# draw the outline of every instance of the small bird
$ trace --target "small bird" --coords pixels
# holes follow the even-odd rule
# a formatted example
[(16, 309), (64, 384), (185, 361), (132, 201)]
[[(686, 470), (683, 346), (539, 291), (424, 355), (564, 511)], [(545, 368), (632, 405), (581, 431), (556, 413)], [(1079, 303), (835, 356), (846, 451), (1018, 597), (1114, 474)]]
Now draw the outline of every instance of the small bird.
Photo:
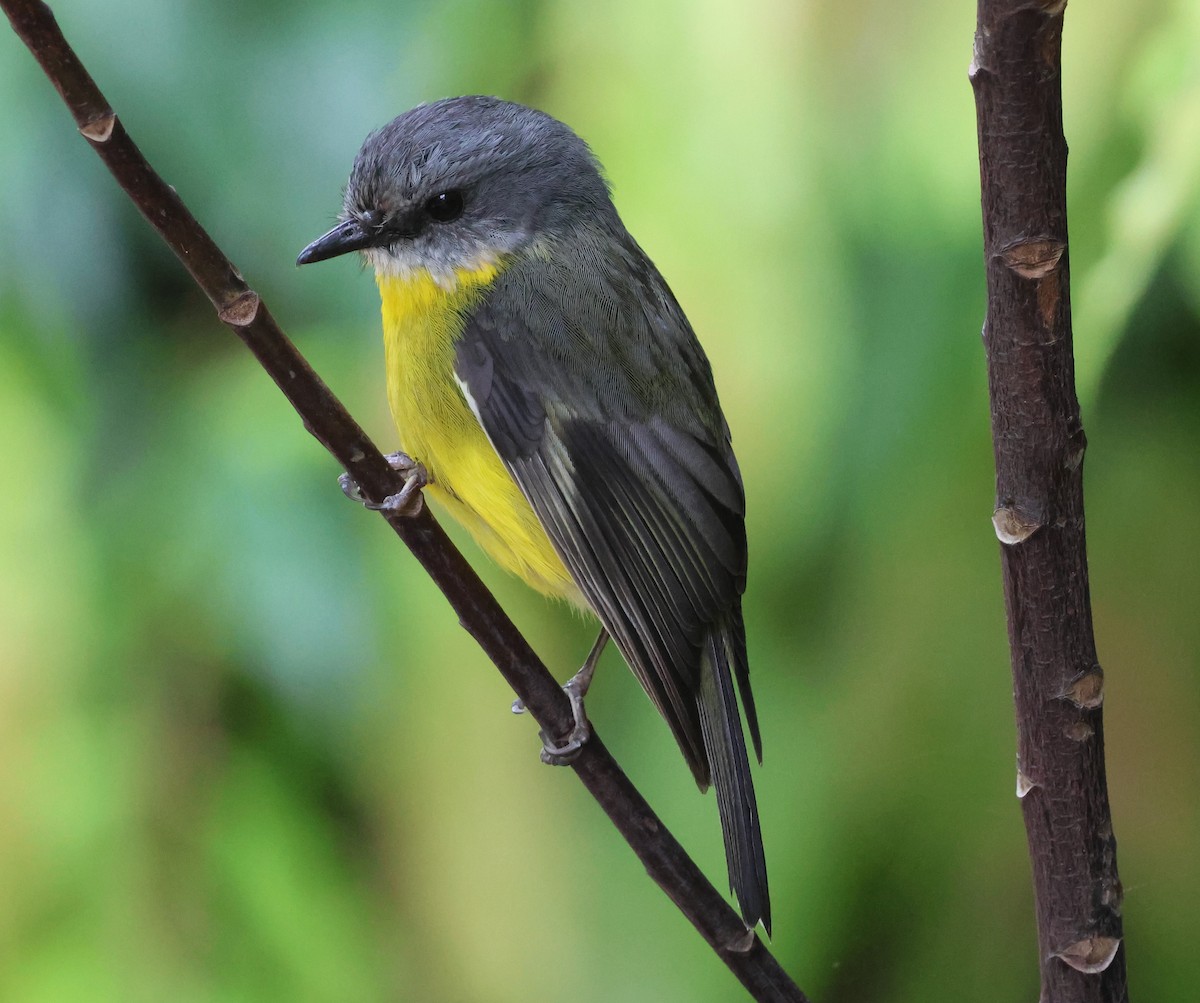
[(744, 489), (708, 361), (668, 284), (624, 227), (593, 152), (570, 128), (543, 112), (496, 98), (469, 95), (417, 106), (367, 137), (354, 163), (338, 225), (303, 250), (300, 265), (359, 250), (374, 270), (381, 296), (388, 398), (405, 453), (394, 462), (405, 473), (404, 504), (422, 487), (466, 526), (492, 559), (542, 593), (568, 600), (597, 617), (603, 629), (582, 670), (567, 684), (578, 726), (566, 746), (548, 748), (549, 761), (564, 762), (589, 734), (581, 702), (605, 641), (610, 635), (671, 730), (702, 791), (715, 785), (732, 888), (747, 926), (771, 927), (767, 877), (757, 808), (736, 689), (759, 763), (762, 743), (749, 678), (741, 602), (747, 570)]

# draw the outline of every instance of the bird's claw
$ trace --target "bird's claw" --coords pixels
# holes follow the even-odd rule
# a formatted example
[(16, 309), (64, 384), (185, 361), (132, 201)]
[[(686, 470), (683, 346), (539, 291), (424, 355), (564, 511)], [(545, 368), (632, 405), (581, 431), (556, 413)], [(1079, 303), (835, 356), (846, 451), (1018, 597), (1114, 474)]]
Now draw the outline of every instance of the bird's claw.
[(419, 515), (423, 507), (422, 490), (429, 482), (428, 474), (422, 464), (403, 453), (398, 452), (386, 456), (389, 466), (403, 476), (404, 484), (400, 491), (389, 496), (379, 503), (370, 501), (364, 497), (358, 484), (349, 473), (342, 473), (337, 479), (345, 496), (371, 510), (390, 512), (409, 517)]
[[(556, 743), (542, 730), (539, 735), (543, 742), (542, 761), (549, 765), (564, 766), (572, 763), (593, 733), (584, 707), (584, 698), (592, 682), (598, 661), (608, 640), (608, 632), (602, 629), (583, 666), (562, 687), (570, 702), (574, 723), (571, 731), (562, 743)], [(511, 707), (513, 714), (522, 714), (527, 709), (522, 699), (516, 699)]]
[[(582, 671), (574, 676), (562, 687), (570, 702), (574, 721), (572, 729), (563, 743), (557, 743), (543, 730), (538, 733), (544, 745), (540, 755), (542, 762), (548, 765), (565, 766), (573, 762), (592, 733), (591, 727), (586, 715), (583, 699), (591, 680), (591, 673), (585, 675)], [(522, 701), (518, 701), (513, 705), (516, 712), (516, 704)]]

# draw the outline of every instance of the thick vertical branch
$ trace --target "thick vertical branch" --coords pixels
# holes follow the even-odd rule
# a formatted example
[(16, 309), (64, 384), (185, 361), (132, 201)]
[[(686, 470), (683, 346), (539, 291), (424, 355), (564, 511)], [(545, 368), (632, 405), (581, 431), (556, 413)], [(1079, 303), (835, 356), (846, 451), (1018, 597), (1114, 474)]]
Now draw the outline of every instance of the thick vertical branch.
[(1021, 799), (1035, 886), (1043, 1003), (1127, 1000), (1120, 892), (1105, 775), (1102, 722), (1103, 676), (1094, 647), (1085, 546), (1082, 463), (1086, 443), (1075, 391), (1070, 315), (1066, 198), (1067, 148), (1062, 127), (1060, 63), (1064, 0), (980, 0), (971, 75), (977, 107), (988, 302), (985, 334), (997, 483), (994, 525), (1000, 541), (1018, 732), (1017, 794)]

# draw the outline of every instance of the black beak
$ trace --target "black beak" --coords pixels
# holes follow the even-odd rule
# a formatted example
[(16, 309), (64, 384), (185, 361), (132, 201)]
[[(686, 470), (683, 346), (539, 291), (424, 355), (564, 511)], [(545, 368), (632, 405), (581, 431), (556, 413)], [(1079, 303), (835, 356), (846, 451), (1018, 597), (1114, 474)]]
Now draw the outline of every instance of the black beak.
[(297, 259), (297, 264), (302, 265), (322, 261), (371, 246), (373, 242), (373, 234), (364, 229), (357, 220), (351, 219), (341, 223), (303, 249)]

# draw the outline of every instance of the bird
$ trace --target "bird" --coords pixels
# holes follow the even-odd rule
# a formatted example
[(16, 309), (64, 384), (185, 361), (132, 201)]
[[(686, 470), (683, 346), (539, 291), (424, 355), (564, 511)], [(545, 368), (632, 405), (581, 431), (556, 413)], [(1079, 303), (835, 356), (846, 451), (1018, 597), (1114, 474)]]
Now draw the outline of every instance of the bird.
[(588, 736), (581, 701), (606, 640), (611, 638), (670, 729), (701, 791), (715, 786), (731, 887), (747, 928), (772, 928), (765, 853), (741, 714), (760, 765), (763, 745), (750, 682), (742, 604), (747, 572), (744, 487), (708, 359), (666, 280), (624, 226), (595, 153), (570, 127), (542, 111), (490, 96), (463, 96), (421, 104), (368, 135), (354, 161), (337, 225), (300, 252), (299, 265), (358, 251), (374, 272), (381, 298), (387, 396), (403, 449), (393, 464), (405, 474), (404, 505), (422, 489), (467, 528), (490, 558), (545, 595), (566, 600), (598, 618), (602, 630), (582, 670), (566, 685), (577, 723), (570, 741), (545, 753), (550, 762), (567, 762)]

